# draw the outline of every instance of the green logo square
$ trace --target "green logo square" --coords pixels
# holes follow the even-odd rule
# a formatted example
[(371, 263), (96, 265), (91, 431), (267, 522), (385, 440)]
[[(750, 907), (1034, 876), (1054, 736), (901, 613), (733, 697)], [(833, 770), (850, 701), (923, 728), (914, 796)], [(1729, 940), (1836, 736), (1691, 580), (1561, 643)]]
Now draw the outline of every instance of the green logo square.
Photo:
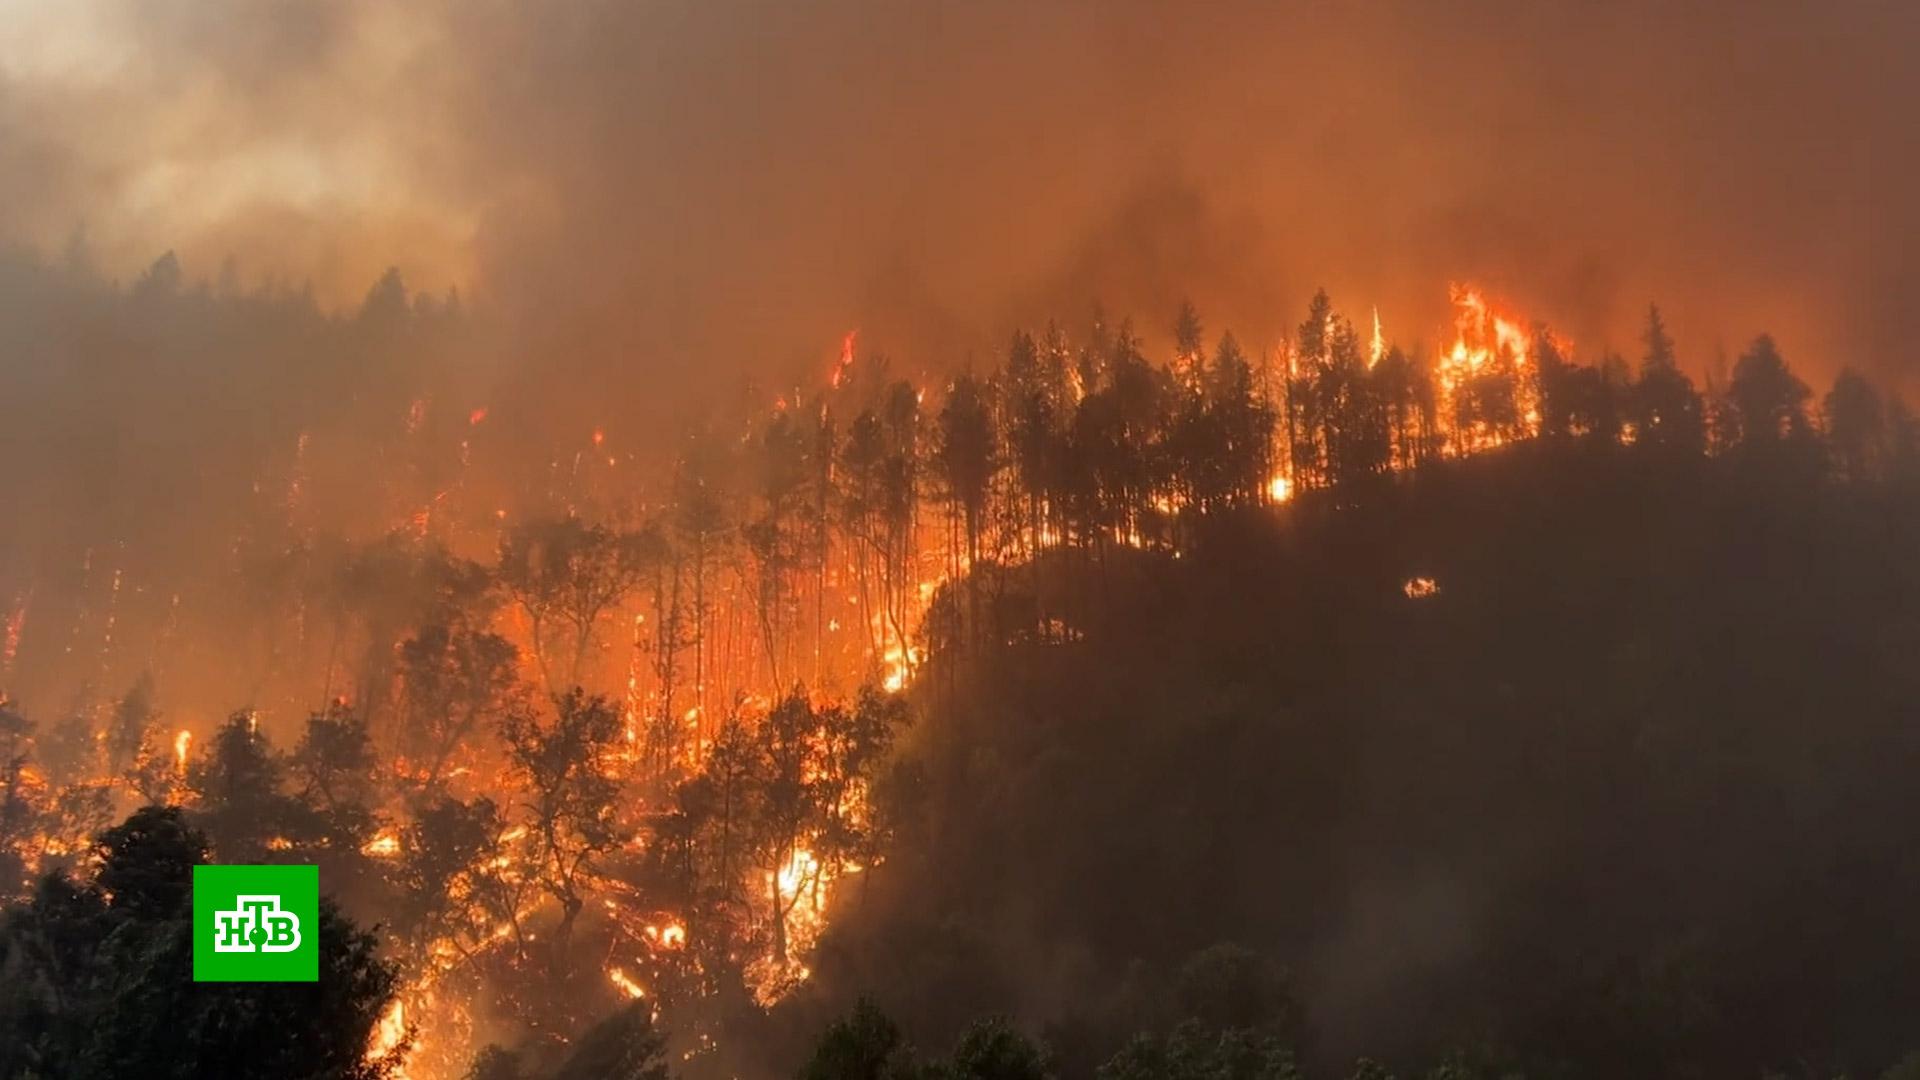
[(203, 865), (193, 867), (193, 981), (198, 982), (318, 982), (318, 871), (316, 866), (257, 866)]

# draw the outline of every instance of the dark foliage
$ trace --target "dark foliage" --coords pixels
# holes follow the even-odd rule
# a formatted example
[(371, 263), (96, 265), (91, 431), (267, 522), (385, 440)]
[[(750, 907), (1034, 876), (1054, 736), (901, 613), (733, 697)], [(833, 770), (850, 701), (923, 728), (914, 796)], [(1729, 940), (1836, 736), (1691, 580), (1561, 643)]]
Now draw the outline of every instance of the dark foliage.
[[(1052, 1025), (1063, 1075), (1088, 1075), (1136, 1033), (1200, 1017), (1205, 1032), (1244, 1030), (1266, 992), (1243, 969), (1183, 983), (1177, 973), (1213, 941), (1238, 940), (1293, 971), (1287, 990), (1306, 1006), (1276, 1028), (1324, 1074), (1366, 1052), (1384, 1061), (1436, 1062), (1451, 1047), (1506, 1047), (1482, 1057), (1558, 1077), (1756, 1075), (1767, 1066), (1873, 1075), (1911, 1047), (1920, 969), (1889, 958), (1919, 956), (1920, 820), (1912, 811), (1920, 639), (1920, 504), (1898, 486), (1825, 482), (1775, 453), (1710, 459), (1648, 447), (1547, 440), (1424, 470), (1417, 479), (1335, 499), (1309, 496), (1284, 514), (1213, 521), (1179, 557), (1137, 551), (1084, 582), (1071, 561), (1047, 564), (1048, 588), (1098, 597), (1064, 642), (1019, 638), (930, 671), (902, 837), (858, 914), (837, 924), (817, 969), (825, 999), (838, 987), (878, 992), (916, 1035), (936, 1037), (996, 1009)], [(1115, 1069), (1182, 1055), (1257, 1060), (1259, 1044), (1191, 1033), (1152, 1037)], [(1793, 384), (1773, 383), (1749, 402), (1743, 437), (1795, 439)]]
[(198, 984), (191, 981), (191, 867), (205, 859), (206, 840), (185, 824), (178, 809), (147, 807), (103, 835), (96, 847), (101, 869), (91, 882), (56, 874), (43, 878), (32, 899), (0, 915), (0, 1075), (12, 1080), (35, 1078), (197, 1080), (209, 1077), (315, 1080), (378, 1080), (391, 1074), (390, 1064), (365, 1061), (370, 1032), (394, 989), (394, 971), (375, 957), (375, 941), (323, 900), (319, 927), (320, 975), (316, 984)]

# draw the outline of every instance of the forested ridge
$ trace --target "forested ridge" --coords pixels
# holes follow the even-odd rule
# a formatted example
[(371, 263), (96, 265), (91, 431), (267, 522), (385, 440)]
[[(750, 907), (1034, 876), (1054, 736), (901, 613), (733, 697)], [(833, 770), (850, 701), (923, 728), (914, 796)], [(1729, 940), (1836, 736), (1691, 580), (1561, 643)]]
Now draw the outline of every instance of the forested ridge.
[[(1913, 1045), (1913, 899), (1920, 894), (1911, 779), (1920, 737), (1913, 724), (1920, 503), (1893, 488), (1781, 484), (1773, 471), (1722, 460), (1655, 460), (1628, 448), (1533, 445), (1443, 468), (1351, 503), (1306, 499), (1281, 515), (1224, 522), (1174, 557), (1138, 553), (1103, 575), (1083, 638), (1070, 645), (1011, 644), (926, 678), (927, 719), (912, 735), (927, 786), (867, 912), (837, 923), (818, 968), (821, 986), (868, 994), (925, 1041), (942, 1046), (977, 1015), (1008, 1011), (1051, 1045), (1060, 1075), (1091, 1075), (1137, 1029), (1169, 1033), (1189, 1013), (1179, 998), (1186, 967), (1241, 947), (1286, 988), (1270, 1020), (1310, 1075), (1345, 1076), (1361, 1054), (1418, 1077), (1455, 1055), (1454, 1076), (1874, 1076)], [(1109, 1068), (1109, 1076), (1281, 1076), (1285, 1072), (1213, 1071), (1203, 1060), (1163, 1071)]]
[[(1622, 1076), (1878, 1075), (1912, 1047), (1913, 850), (1920, 441), (1900, 402), (1847, 370), (1816, 396), (1763, 335), (1702, 388), (1683, 372), (1658, 310), (1649, 310), (1637, 367), (1609, 353), (1586, 365), (1544, 325), (1526, 328), (1462, 290), (1456, 342), (1435, 354), (1364, 334), (1319, 293), (1287, 347), (1255, 358), (1184, 307), (1159, 362), (1127, 323), (1015, 334), (999, 366), (924, 388), (846, 342), (826, 388), (704, 423), (635, 491), (599, 430), (525, 507), (462, 517), (470, 446), (486, 408), (444, 425), (414, 397), (399, 444), (428, 461), (458, 441), (451, 481), (402, 471), (392, 502), (430, 493), (392, 532), (361, 539), (314, 517), (305, 467), (252, 487), (223, 580), (245, 585), (233, 639), (267, 646), (254, 691), (323, 704), (292, 730), (250, 707), (199, 733), (166, 718), (164, 676), (45, 724), (0, 711), (0, 867), (13, 900), (0, 931), (5, 1076), (233, 1073), (262, 1023), (293, 1024), (316, 1077), (742, 1075), (871, 1076), (1348, 1076), (1357, 1057), (1412, 1075)], [(344, 983), (167, 995), (182, 958), (181, 868), (203, 861), (317, 863), (338, 907)], [(104, 621), (84, 603), (8, 666), (105, 634), (60, 663), (103, 671), (130, 652), (115, 569)], [(386, 280), (350, 335), (461, 320)], [(161, 1001), (186, 1040), (140, 1057)], [(167, 608), (149, 656), (177, 655), (182, 632)], [(221, 303), (160, 291), (130, 304)]]

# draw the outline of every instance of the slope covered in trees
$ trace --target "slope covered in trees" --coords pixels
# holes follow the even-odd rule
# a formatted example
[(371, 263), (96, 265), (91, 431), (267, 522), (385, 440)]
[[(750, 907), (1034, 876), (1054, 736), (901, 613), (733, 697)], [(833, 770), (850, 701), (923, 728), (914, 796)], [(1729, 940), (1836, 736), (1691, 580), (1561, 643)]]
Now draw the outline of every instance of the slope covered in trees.
[(1338, 1076), (1362, 1053), (1417, 1071), (1454, 1050), (1535, 1076), (1755, 1076), (1768, 1069), (1872, 1076), (1912, 1047), (1920, 832), (1913, 791), (1920, 638), (1920, 502), (1911, 488), (1825, 483), (1778, 459), (1675, 457), (1640, 447), (1547, 441), (1436, 468), (1354, 499), (1307, 498), (1280, 515), (1219, 520), (1174, 556), (1137, 551), (1099, 571), (1052, 562), (1041, 577), (1093, 597), (1068, 642), (1014, 639), (926, 673), (912, 762), (924, 779), (890, 861), (872, 876), (860, 912), (837, 924), (818, 969), (826, 1012), (867, 992), (924, 1045), (942, 1045), (979, 1015), (1006, 1011), (1052, 1043), (1060, 1075), (1087, 1076), (1140, 1028), (1168, 1030), (1180, 1016), (1181, 969), (1211, 945), (1234, 941), (1288, 973), (1302, 1063)]
[[(489, 409), (434, 405), (434, 370), (399, 379), (369, 406), (332, 402), (326, 436), (390, 464), (376, 500), (321, 483), (307, 431), (266, 423), (260, 437), (289, 445), (189, 542), (191, 568), (143, 562), (137, 534), (56, 512), (54, 531), (83, 530), (10, 565), (0, 676), (28, 691), (0, 711), (0, 888), (23, 902), (55, 871), (90, 880), (89, 839), (139, 805), (178, 805), (221, 861), (315, 862), (347, 912), (382, 929), (400, 983), (375, 1036), (419, 1078), (456, 1077), (491, 1042), (490, 1068), (549, 1073), (644, 998), (688, 1074), (790, 1069), (809, 1026), (869, 988), (922, 1040), (956, 1035), (983, 1010), (1049, 1026), (1061, 1069), (1084, 1076), (1149, 1024), (1137, 1056), (1286, 1053), (1315, 1068), (1355, 1051), (1415, 1059), (1461, 1044), (1586, 1076), (1811, 1060), (1872, 1065), (1901, 1044), (1871, 996), (1910, 989), (1857, 956), (1784, 1006), (1786, 974), (1876, 931), (1896, 956), (1911, 948), (1880, 908), (1913, 896), (1900, 859), (1907, 649), (1917, 426), (1896, 401), (1847, 372), (1818, 400), (1763, 335), (1703, 391), (1683, 372), (1659, 311), (1649, 310), (1637, 370), (1610, 353), (1577, 363), (1567, 342), (1459, 290), (1453, 343), (1433, 353), (1364, 334), (1321, 292), (1285, 346), (1254, 357), (1183, 307), (1163, 360), (1125, 323), (1015, 333), (998, 368), (919, 386), (848, 340), (826, 386), (696, 420), (650, 472), (595, 427), (583, 442), (484, 466)], [(1261, 986), (1260, 1022), (1172, 1032), (1193, 957), (1250, 956), (1225, 981)], [(370, 346), (465, 323), (456, 310), (408, 302), (395, 279), (331, 332)], [(126, 299), (157, 326), (183, 311), (244, 313), (253, 302), (148, 286)], [(1832, 876), (1850, 909), (1829, 931), (1802, 910)], [(658, 1065), (653, 1029), (638, 1027), (600, 1048)], [(181, 684), (218, 685), (227, 721), (182, 702)], [(1016, 1052), (1005, 1025), (979, 1029), (979, 1053)], [(141, 673), (117, 701), (99, 692), (131, 667)]]

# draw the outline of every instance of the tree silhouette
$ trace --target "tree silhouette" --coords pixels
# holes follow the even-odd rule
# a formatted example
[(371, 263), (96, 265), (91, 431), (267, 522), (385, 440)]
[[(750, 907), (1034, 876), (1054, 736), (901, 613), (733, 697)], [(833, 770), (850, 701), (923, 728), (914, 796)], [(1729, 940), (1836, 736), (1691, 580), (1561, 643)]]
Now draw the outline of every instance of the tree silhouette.
[(1842, 476), (1852, 481), (1866, 481), (1884, 475), (1890, 454), (1887, 411), (1878, 391), (1866, 380), (1850, 368), (1843, 368), (1822, 403), (1833, 456)]
[(799, 1072), (799, 1080), (902, 1080), (918, 1071), (898, 1027), (871, 1000), (862, 997), (848, 1015), (831, 1023), (820, 1035), (810, 1057)]
[(188, 765), (187, 785), (197, 797), (192, 820), (209, 835), (220, 861), (239, 864), (268, 862), (285, 857), (277, 854), (313, 838), (313, 823), (301, 805), (282, 791), (284, 766), (264, 734), (259, 732), (257, 714), (245, 710), (232, 715), (211, 737), (204, 752)]
[(548, 641), (549, 629), (556, 621), (569, 627), (573, 640), (566, 685), (578, 685), (599, 619), (618, 605), (643, 581), (645, 565), (637, 538), (569, 517), (526, 522), (512, 529), (502, 541), (499, 559), (499, 581), (527, 613), (534, 650), (550, 692), (558, 693), (561, 688), (553, 681)]
[(1807, 386), (1790, 372), (1771, 337), (1763, 334), (1756, 339), (1736, 363), (1728, 393), (1736, 433), (1733, 441), (1737, 448), (1752, 449), (1773, 446), (1803, 437), (1807, 430), (1805, 403), (1812, 394)]
[[(996, 434), (986, 391), (969, 373), (954, 380), (937, 420), (937, 438), (932, 461), (954, 517), (960, 521), (967, 567), (978, 567), (981, 557), (981, 533), (990, 485), (996, 466), (994, 453)], [(977, 625), (977, 576), (967, 575), (971, 616)]]
[(423, 768), (418, 774), (422, 787), (431, 791), (442, 783), (448, 763), (471, 736), (488, 730), (525, 695), (517, 677), (518, 651), (504, 636), (490, 631), (437, 623), (424, 626), (400, 645), (402, 744)]
[(621, 842), (613, 805), (618, 786), (605, 770), (603, 758), (623, 733), (619, 715), (605, 700), (576, 689), (554, 700), (551, 717), (530, 708), (514, 708), (502, 719), (501, 730), (519, 786), (529, 831), (529, 845), (539, 884), (561, 908), (551, 952), (551, 971), (564, 982), (570, 974), (573, 929), (599, 870), (599, 859)]
[(667, 1080), (669, 1073), (665, 1060), (665, 1039), (653, 1026), (651, 1005), (636, 1000), (589, 1029), (553, 1075), (551, 1080)]
[(149, 807), (102, 834), (95, 848), (98, 870), (92, 880), (80, 881), (58, 874), (44, 878), (32, 900), (0, 915), (0, 965), (10, 976), (0, 982), (0, 1075), (55, 1075), (79, 1078), (229, 1076), (241, 1079), (296, 1076), (327, 1080), (382, 1080), (396, 1073), (403, 1056), (368, 1061), (365, 1047), (395, 987), (395, 970), (377, 958), (374, 940), (323, 898), (316, 933), (320, 951), (320, 981), (310, 985), (194, 984), (190, 977), (192, 946), (190, 872), (207, 854), (205, 838), (186, 826), (180, 810)]

